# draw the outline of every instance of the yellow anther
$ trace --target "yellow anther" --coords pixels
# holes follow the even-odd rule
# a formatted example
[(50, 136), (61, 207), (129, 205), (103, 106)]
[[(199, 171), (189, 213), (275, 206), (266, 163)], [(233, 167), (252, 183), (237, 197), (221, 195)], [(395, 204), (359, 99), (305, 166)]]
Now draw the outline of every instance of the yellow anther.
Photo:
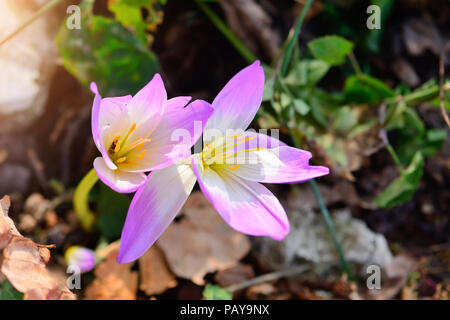
[(117, 141), (114, 149), (114, 153), (117, 153), (120, 149), (121, 144), (119, 143), (121, 142)]
[(135, 165), (138, 163), (134, 161), (127, 161), (122, 163), (124, 165)]
[(120, 157), (122, 158), (118, 158), (116, 161), (116, 163), (124, 163), (126, 161), (127, 157)]
[(260, 148), (255, 148), (247, 150), (249, 152), (251, 152), (264, 150), (266, 149), (262, 147)]
[(113, 140), (114, 143), (117, 143), (120, 138), (120, 136), (116, 136)]
[(134, 123), (128, 132), (128, 136), (129, 135), (134, 131), (136, 127), (136, 123)]
[(143, 146), (143, 143), (139, 143), (141, 144), (138, 144), (137, 148), (139, 149), (137, 150), (142, 150)]
[(139, 161), (143, 159), (146, 153), (146, 150), (145, 149), (143, 150), (142, 151), (138, 158)]
[(233, 167), (230, 167), (230, 170), (233, 171), (237, 170), (239, 168), (239, 164), (235, 164), (237, 165)]
[(238, 134), (237, 134), (231, 137), (231, 139), (234, 139), (243, 135), (242, 133)]

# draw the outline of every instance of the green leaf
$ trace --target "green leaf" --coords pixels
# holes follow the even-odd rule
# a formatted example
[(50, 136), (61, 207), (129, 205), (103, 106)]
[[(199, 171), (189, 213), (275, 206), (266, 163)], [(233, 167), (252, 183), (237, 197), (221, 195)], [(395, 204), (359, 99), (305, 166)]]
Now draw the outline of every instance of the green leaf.
[(333, 128), (337, 131), (341, 133), (346, 133), (348, 132), (357, 124), (358, 120), (358, 115), (356, 111), (348, 106), (343, 106), (335, 112), (334, 111), (333, 118)]
[(294, 99), (293, 102), (293, 104), (294, 110), (300, 115), (302, 116), (307, 115), (311, 108), (310, 107), (304, 100), (300, 99)]
[(23, 300), (23, 294), (15, 289), (7, 279), (6, 279), (1, 283), (0, 294), (0, 300)]
[(129, 197), (123, 194), (116, 193), (108, 187), (102, 184), (99, 187), (99, 192), (97, 200), (97, 209), (100, 215), (97, 225), (100, 230), (101, 234), (111, 242), (120, 238), (121, 232), (123, 227), (130, 202)]
[(408, 168), (383, 191), (375, 200), (376, 205), (381, 208), (388, 208), (405, 203), (411, 199), (418, 186), (423, 173), (424, 162), (424, 158), (421, 152), (419, 150), (414, 156)]
[[(160, 14), (161, 8), (165, 1), (151, 0), (108, 0), (108, 6), (109, 10), (114, 13), (116, 20), (120, 22), (123, 26), (131, 28), (136, 34), (143, 45), (149, 45), (149, 37), (146, 31), (151, 29), (155, 29), (158, 24), (162, 22), (162, 14)], [(143, 13), (144, 9), (147, 13), (145, 19)]]
[(334, 66), (343, 64), (346, 60), (347, 55), (353, 50), (353, 43), (341, 37), (334, 35), (331, 36), (325, 36), (314, 40), (309, 42), (308, 46), (313, 56), (318, 59), (322, 60)]
[(232, 300), (232, 293), (229, 291), (220, 287), (221, 286), (215, 285), (207, 284), (203, 292), (203, 297), (208, 300)]
[(360, 75), (354, 75), (347, 78), (344, 88), (345, 95), (348, 102), (365, 103), (370, 103), (375, 102), (381, 99), (396, 97), (396, 93), (392, 90), (381, 81), (366, 74)]
[(319, 60), (302, 60), (294, 65), (292, 69), (289, 73), (285, 80), (286, 84), (293, 86), (313, 86), (323, 78), (327, 73), (330, 67), (329, 63)]
[(275, 90), (275, 77), (271, 78), (265, 83), (265, 84), (263, 96), (262, 100), (263, 102), (272, 100)]
[(65, 68), (72, 74), (84, 85), (88, 86), (91, 81), (96, 81), (103, 96), (114, 96), (135, 93), (151, 79), (158, 69), (157, 57), (144, 46), (136, 35), (116, 21), (105, 17), (93, 15), (93, 0), (83, 0), (80, 5), (82, 16), (82, 29), (69, 30), (63, 22), (57, 37), (57, 43)]

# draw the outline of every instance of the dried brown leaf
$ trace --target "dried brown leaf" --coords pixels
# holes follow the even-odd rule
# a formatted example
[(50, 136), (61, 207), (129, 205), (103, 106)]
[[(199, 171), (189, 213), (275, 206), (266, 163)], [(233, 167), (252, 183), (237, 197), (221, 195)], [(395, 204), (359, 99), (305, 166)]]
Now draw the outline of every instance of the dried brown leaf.
[(55, 279), (46, 269), (46, 265), (50, 258), (50, 252), (47, 248), (53, 246), (44, 246), (35, 244), (32, 240), (23, 237), (17, 230), (13, 222), (7, 215), (10, 203), (9, 197), (4, 197), (0, 202), (1, 211), (0, 216), (0, 249), (4, 247), (3, 254), (3, 259), (0, 271), (18, 291), (24, 293), (24, 299), (74, 299), (75, 297), (66, 286)]
[(86, 288), (85, 299), (90, 300), (135, 300), (138, 286), (138, 276), (137, 272), (131, 270), (133, 263), (120, 264), (116, 261), (120, 246), (120, 242), (113, 242), (98, 255), (105, 257), (105, 261), (104, 261), (98, 265), (94, 272), (96, 279)]
[(213, 207), (201, 192), (195, 192), (190, 197), (181, 211), (186, 215), (179, 223), (172, 223), (162, 236), (158, 241), (158, 245), (164, 252), (170, 268), (177, 276), (189, 279), (199, 285), (204, 285), (203, 277), (208, 273), (227, 269), (237, 264), (250, 250), (250, 242), (246, 236), (233, 230), (222, 220)]
[(222, 271), (220, 271), (216, 274), (214, 278), (216, 282), (218, 282), (221, 287), (227, 287), (233, 284), (239, 283), (252, 278), (255, 276), (254, 271), (251, 265), (245, 264), (238, 264), (235, 266)]
[(174, 276), (168, 268), (163, 252), (155, 245), (139, 259), (139, 269), (141, 278), (140, 289), (148, 295), (160, 294), (170, 288), (177, 286), (177, 282)]

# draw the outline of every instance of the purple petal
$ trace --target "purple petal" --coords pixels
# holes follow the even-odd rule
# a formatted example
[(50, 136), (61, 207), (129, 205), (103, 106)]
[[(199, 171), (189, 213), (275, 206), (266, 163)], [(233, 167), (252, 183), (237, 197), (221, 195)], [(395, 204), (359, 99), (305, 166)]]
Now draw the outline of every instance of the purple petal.
[(121, 170), (111, 170), (106, 164), (104, 158), (98, 156), (94, 161), (94, 168), (100, 180), (112, 189), (120, 193), (130, 193), (134, 192), (144, 183), (146, 179), (146, 175), (142, 173), (137, 173), (125, 172)]
[(91, 84), (91, 91), (96, 94), (93, 104), (91, 121), (92, 133), (94, 141), (100, 152), (101, 136), (101, 132), (106, 125), (114, 128), (121, 127), (121, 123), (127, 118), (127, 112), (126, 105), (132, 99), (131, 95), (119, 97), (105, 98), (102, 99), (99, 93), (96, 85), (93, 81)]
[(280, 240), (284, 238), (289, 231), (289, 224), (286, 213), (277, 199), (269, 190), (259, 183), (250, 181), (246, 181), (236, 176), (231, 175), (225, 170), (213, 170), (209, 168), (203, 171), (202, 167), (193, 159), (193, 170), (198, 180), (200, 187), (205, 195), (225, 221), (233, 228), (238, 231), (247, 234), (257, 236), (269, 236), (276, 240)]
[(150, 131), (158, 124), (164, 112), (167, 101), (167, 94), (162, 80), (160, 74), (155, 74), (152, 80), (133, 97), (127, 107), (130, 117), (136, 123), (142, 123), (148, 119), (152, 119), (153, 128), (147, 126)]
[(100, 142), (98, 147), (100, 152), (101, 153), (106, 166), (111, 170), (115, 170), (118, 168), (117, 167), (111, 159), (107, 150), (105, 147), (107, 145), (108, 141), (112, 141), (111, 136), (112, 128), (108, 126), (106, 126), (102, 128), (100, 136)]
[(235, 75), (225, 86), (216, 97), (213, 102), (214, 113), (209, 120), (205, 130), (214, 129), (224, 130), (231, 129), (246, 129), (253, 119), (261, 103), (264, 89), (264, 71), (258, 60), (251, 65), (245, 68)]
[(95, 94), (95, 97), (93, 102), (91, 118), (91, 125), (92, 135), (95, 143), (98, 148), (100, 145), (100, 131), (99, 120), (100, 106), (102, 98), (101, 97), (98, 91), (98, 90), (97, 86), (95, 82), (91, 82), (90, 87), (91, 91)]
[(190, 156), (190, 149), (200, 137), (207, 122), (213, 110), (210, 104), (202, 100), (195, 100), (186, 107), (166, 112), (163, 116), (159, 124), (155, 129), (150, 137), (151, 141), (145, 144), (144, 148), (146, 151), (144, 156), (138, 160), (133, 159), (138, 157), (142, 151), (137, 150), (129, 155), (129, 159), (136, 162), (137, 164), (123, 165), (124, 170), (132, 172), (142, 172), (161, 169), (166, 167), (172, 164), (178, 160)]
[(185, 107), (189, 102), (192, 98), (193, 97), (187, 96), (177, 96), (179, 97), (175, 97), (168, 100), (166, 106), (166, 112), (172, 111), (177, 109), (181, 109)]
[(136, 193), (130, 205), (125, 224), (122, 233), (121, 242), (121, 246), (118, 258), (119, 263), (127, 263), (135, 260), (145, 253), (161, 235), (175, 217), (187, 199), (195, 184), (196, 178), (189, 166), (185, 165), (175, 166), (176, 165), (151, 173), (146, 182)]
[(243, 179), (265, 183), (297, 183), (306, 181), (318, 177), (329, 174), (329, 169), (322, 166), (313, 166), (309, 165), (309, 161), (312, 156), (310, 152), (295, 148), (286, 146), (282, 146), (277, 148), (263, 150), (249, 153), (249, 157), (245, 163), (239, 163), (239, 167), (231, 172)]

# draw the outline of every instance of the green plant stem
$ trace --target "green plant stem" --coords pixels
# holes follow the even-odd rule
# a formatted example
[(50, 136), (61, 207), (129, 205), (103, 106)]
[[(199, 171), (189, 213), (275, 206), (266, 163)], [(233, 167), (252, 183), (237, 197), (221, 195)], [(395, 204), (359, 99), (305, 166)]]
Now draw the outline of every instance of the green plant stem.
[(351, 51), (348, 53), (348, 57), (355, 72), (358, 77), (361, 77), (362, 73), (361, 69), (357, 60), (355, 56), (353, 51)]
[(308, 0), (304, 6), (300, 14), (295, 27), (294, 32), (291, 39), (288, 44), (285, 51), (282, 63), (281, 71), (281, 75), (284, 77), (286, 74), (289, 64), (291, 60), (295, 44), (298, 39), (303, 21), (305, 17), (307, 12), (313, 1), (314, 0)]
[(309, 182), (311, 186), (313, 192), (318, 202), (320, 210), (325, 221), (329, 231), (331, 235), (337, 251), (341, 265), (344, 270), (347, 274), (348, 280), (352, 281), (353, 279), (349, 266), (346, 260), (339, 240), (337, 236), (335, 228), (333, 222), (326, 206), (320, 193), (319, 189), (315, 180), (311, 179)]
[(80, 182), (77, 187), (74, 194), (73, 203), (75, 211), (79, 219), (84, 230), (89, 231), (92, 229), (95, 219), (94, 213), (90, 210), (89, 205), (89, 194), (92, 188), (96, 183), (98, 181), (98, 177), (94, 169), (91, 169), (84, 177)]
[[(324, 219), (328, 229), (331, 235), (338, 254), (342, 269), (345, 271), (349, 280), (353, 280), (354, 279), (352, 275), (348, 264), (345, 258), (342, 248), (341, 244), (337, 236), (335, 227), (328, 210), (326, 205), (324, 202), (321, 194), (315, 179), (311, 179), (309, 182), (312, 189), (313, 193), (316, 198), (322, 215)], [(298, 143), (290, 128), (288, 128), (293, 143), (296, 148), (300, 148)]]
[(388, 143), (386, 146), (386, 148), (394, 161), (397, 167), (400, 174), (402, 174), (404, 170), (403, 166), (400, 161), (396, 153), (391, 144)]
[[(393, 98), (387, 99), (384, 101), (388, 104), (398, 103), (398, 102), (402, 101), (406, 103), (417, 103), (435, 98), (439, 96), (439, 93), (440, 89), (439, 85), (433, 85), (428, 88), (408, 94), (403, 96), (398, 96)], [(448, 83), (443, 86), (444, 91), (449, 91), (450, 89), (450, 84)]]
[(0, 46), (1, 46), (8, 41), (18, 34), (37, 19), (61, 3), (66, 0), (51, 0), (46, 4), (39, 9), (38, 11), (33, 14), (27, 19), (15, 30), (10, 34), (5, 37), (4, 39), (0, 40)]
[(214, 11), (209, 8), (206, 4), (199, 0), (195, 0), (195, 2), (198, 6), (211, 21), (216, 27), (227, 39), (241, 55), (248, 63), (251, 63), (258, 59), (237, 37)]

